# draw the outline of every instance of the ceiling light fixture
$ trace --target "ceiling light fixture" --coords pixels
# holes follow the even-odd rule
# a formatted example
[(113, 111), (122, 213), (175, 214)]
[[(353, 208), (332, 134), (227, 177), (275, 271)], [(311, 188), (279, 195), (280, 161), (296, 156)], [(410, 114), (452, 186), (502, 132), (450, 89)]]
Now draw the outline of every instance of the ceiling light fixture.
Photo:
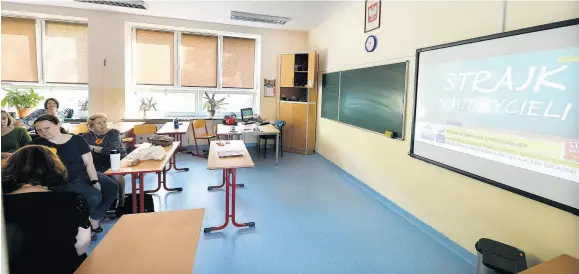
[(144, 1), (140, 0), (111, 0), (107, 1), (101, 0), (73, 0), (77, 2), (78, 2), (94, 4), (98, 4), (105, 5), (122, 7), (140, 9), (146, 9)]
[(255, 22), (260, 22), (264, 23), (284, 25), (285, 24), (291, 20), (291, 18), (283, 17), (273, 16), (258, 14), (248, 13), (235, 11), (231, 11), (231, 19), (234, 20), (246, 21)]

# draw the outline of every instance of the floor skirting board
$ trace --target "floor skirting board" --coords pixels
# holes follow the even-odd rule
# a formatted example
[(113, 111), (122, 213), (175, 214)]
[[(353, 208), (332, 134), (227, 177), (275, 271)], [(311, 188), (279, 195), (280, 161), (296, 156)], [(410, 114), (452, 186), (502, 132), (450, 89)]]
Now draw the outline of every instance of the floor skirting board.
[(464, 260), (475, 267), (477, 263), (477, 257), (473, 254), (444, 235), (425, 223), (375, 190), (355, 177), (317, 152), (315, 155), (324, 158), (332, 166), (346, 175), (350, 182), (359, 187), (364, 191), (371, 195), (381, 203), (401, 216), (409, 222), (434, 239), (439, 243)]

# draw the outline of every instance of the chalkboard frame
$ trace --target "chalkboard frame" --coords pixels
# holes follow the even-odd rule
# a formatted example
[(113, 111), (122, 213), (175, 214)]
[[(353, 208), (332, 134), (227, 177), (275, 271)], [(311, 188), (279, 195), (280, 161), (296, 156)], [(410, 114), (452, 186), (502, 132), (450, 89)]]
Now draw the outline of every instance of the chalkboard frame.
[[(338, 105), (338, 117), (336, 121), (332, 119), (320, 116), (320, 118), (333, 122), (337, 123), (351, 127), (371, 133), (379, 135), (389, 139), (404, 141), (406, 136), (406, 118), (408, 93), (409, 73), (409, 66), (410, 60), (404, 58), (403, 60), (395, 62), (374, 63), (367, 65), (358, 66), (345, 69), (337, 70), (331, 70), (319, 71), (319, 79), (323, 79), (323, 74), (336, 73), (340, 73), (340, 87), (341, 85), (341, 73), (345, 71), (367, 68), (389, 65), (404, 63), (405, 65), (404, 89), (403, 96), (402, 123), (401, 136), (396, 136), (392, 138), (387, 136), (383, 133), (378, 132), (347, 123), (341, 122), (339, 118), (340, 106), (341, 88), (339, 88)], [(323, 84), (321, 80), (319, 88), (322, 92), (321, 97), (323, 101)], [(320, 111), (321, 114), (321, 108)]]
[(516, 194), (570, 213), (579, 217), (579, 208), (575, 208), (541, 196), (499, 182), (485, 177), (480, 176), (470, 172), (418, 155), (414, 153), (414, 138), (416, 126), (416, 109), (418, 90), (418, 85), (420, 62), (420, 54), (423, 52), (485, 41), (489, 40), (498, 39), (536, 32), (575, 25), (579, 25), (579, 18), (576, 18), (567, 20), (541, 25), (520, 29), (468, 39), (439, 45), (416, 49), (416, 61), (414, 79), (414, 97), (411, 127), (410, 146), (408, 155), (411, 157), (465, 176)]

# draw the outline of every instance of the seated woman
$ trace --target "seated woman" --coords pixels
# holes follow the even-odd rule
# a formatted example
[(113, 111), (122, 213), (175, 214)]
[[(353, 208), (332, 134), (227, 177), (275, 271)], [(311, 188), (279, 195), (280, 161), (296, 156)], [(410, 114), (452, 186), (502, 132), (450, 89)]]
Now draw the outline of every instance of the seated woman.
[(67, 192), (53, 192), (52, 190), (66, 183), (67, 175), (66, 168), (54, 153), (44, 146), (30, 145), (18, 150), (10, 157), (2, 171), (2, 182), (4, 217), (6, 222), (10, 265), (10, 273), (73, 273), (80, 265), (85, 258), (91, 239), (89, 216), (84, 198), (78, 194)]
[(68, 183), (58, 187), (54, 191), (68, 191), (77, 193), (81, 195), (86, 199), (88, 206), (92, 231), (98, 233), (103, 231), (99, 224), (114, 201), (118, 192), (118, 185), (110, 178), (102, 174), (97, 172), (93, 163), (93, 159), (90, 148), (86, 141), (81, 137), (76, 135), (66, 134), (61, 132), (60, 122), (57, 117), (50, 115), (42, 115), (34, 122), (34, 126), (39, 137), (31, 142), (34, 144), (43, 145), (55, 149), (58, 156), (66, 167), (68, 172)]
[(31, 138), (29, 134), (25, 128), (21, 127), (15, 127), (15, 122), (12, 116), (9, 115), (6, 111), (2, 110), (1, 113), (1, 158), (4, 159), (10, 157), (11, 154), (18, 149), (30, 143), (31, 142)]
[[(120, 133), (117, 129), (109, 129), (107, 123), (107, 117), (103, 114), (94, 114), (88, 118), (87, 123), (89, 130), (89, 132), (82, 135), (89, 145), (93, 153), (94, 164), (97, 171), (102, 173), (111, 168), (110, 157), (110, 150), (118, 150), (122, 160), (126, 155), (126, 151), (122, 144)], [(123, 175), (113, 175), (112, 177), (119, 185), (119, 200), (118, 209), (120, 209), (124, 206), (125, 200), (125, 180)], [(117, 214), (119, 214), (120, 210), (117, 210)]]
[(58, 117), (62, 117), (64, 115), (58, 111), (59, 106), (59, 102), (54, 98), (47, 98), (44, 103), (44, 109), (40, 109), (36, 110), (25, 117), (20, 120), (22, 121), (16, 121), (16, 125), (19, 126), (23, 125), (28, 129), (33, 129), (33, 124), (36, 119), (41, 116), (46, 114), (51, 115)]

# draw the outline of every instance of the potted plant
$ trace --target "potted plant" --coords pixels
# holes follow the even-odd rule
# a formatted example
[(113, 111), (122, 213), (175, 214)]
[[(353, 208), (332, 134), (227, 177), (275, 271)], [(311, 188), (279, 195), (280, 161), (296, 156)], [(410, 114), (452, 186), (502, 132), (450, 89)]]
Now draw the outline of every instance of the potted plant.
[(141, 101), (138, 110), (143, 112), (143, 119), (146, 119), (147, 117), (147, 111), (153, 110), (157, 111), (156, 106), (157, 102), (155, 102), (153, 97), (149, 97), (151, 98), (141, 98)]
[(1, 102), (1, 107), (14, 107), (17, 109), (19, 118), (23, 118), (29, 115), (40, 102), (40, 101), (44, 100), (44, 97), (35, 92), (31, 87), (29, 90), (23, 91), (4, 89), (7, 92), (4, 98)]
[(222, 108), (222, 106), (228, 104), (223, 101), (227, 98), (223, 98), (219, 100), (215, 100), (215, 93), (210, 96), (209, 96), (206, 91), (204, 94), (207, 101), (208, 102), (204, 102), (203, 109), (208, 111), (210, 115), (211, 118), (215, 115), (216, 111)]
[(78, 101), (78, 115), (77, 113), (78, 118), (88, 118), (88, 101), (86, 100), (80, 100), (82, 101)]

